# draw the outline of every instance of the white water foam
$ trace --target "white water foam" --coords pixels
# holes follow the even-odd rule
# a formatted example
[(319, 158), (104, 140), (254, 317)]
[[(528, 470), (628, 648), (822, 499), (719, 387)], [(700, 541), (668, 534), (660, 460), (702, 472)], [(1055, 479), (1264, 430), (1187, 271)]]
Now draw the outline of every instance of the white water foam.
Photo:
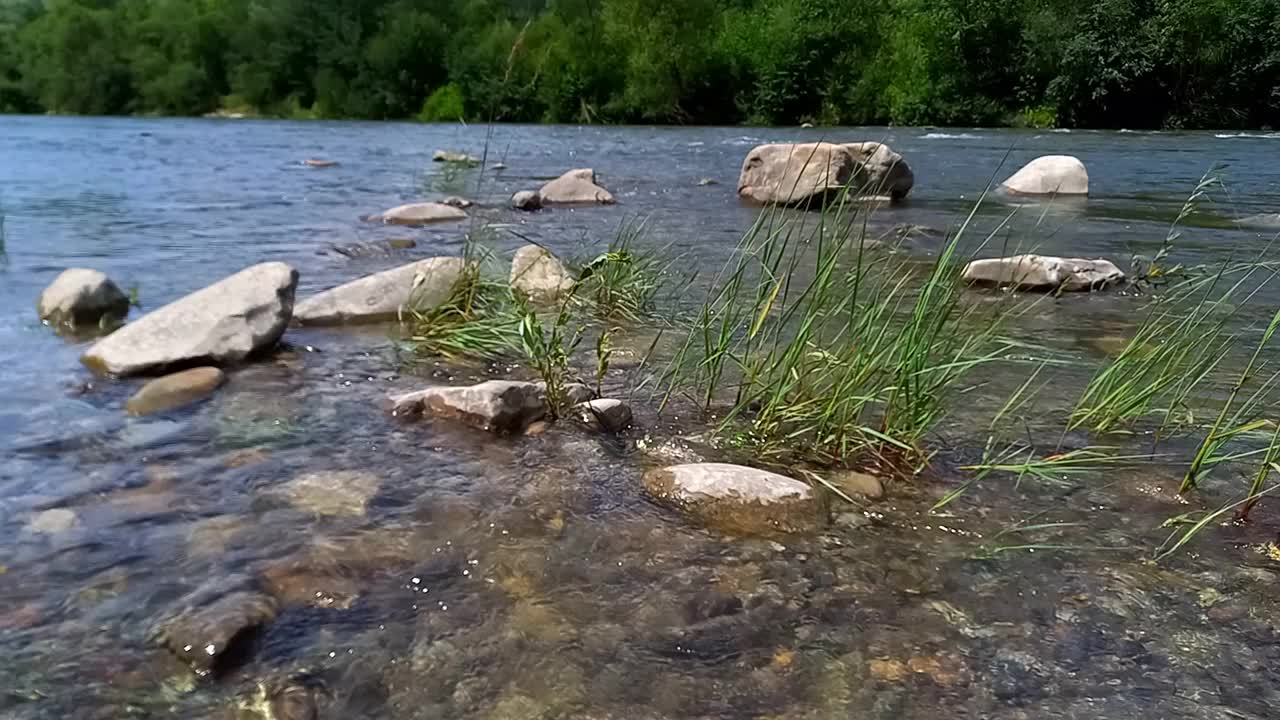
[(982, 139), (984, 136), (968, 133), (960, 133), (956, 134), (936, 132), (933, 132), (922, 135), (923, 139)]

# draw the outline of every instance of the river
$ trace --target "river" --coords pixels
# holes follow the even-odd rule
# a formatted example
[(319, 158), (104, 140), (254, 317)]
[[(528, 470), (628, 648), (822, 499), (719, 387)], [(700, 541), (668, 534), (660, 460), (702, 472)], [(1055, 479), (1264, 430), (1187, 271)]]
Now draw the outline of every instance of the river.
[[(644, 242), (682, 253), (691, 267), (718, 268), (757, 216), (735, 198), (737, 172), (748, 149), (767, 140), (885, 140), (908, 159), (917, 179), (908, 201), (875, 214), (877, 231), (910, 224), (945, 231), (961, 222), (985, 189), (1039, 154), (1068, 153), (1082, 158), (1092, 177), (1088, 202), (1019, 212), (995, 241), (1044, 252), (1116, 260), (1157, 251), (1187, 198), (1210, 169), (1224, 182), (1185, 221), (1174, 249), (1179, 263), (1208, 264), (1263, 251), (1272, 236), (1237, 219), (1280, 211), (1279, 134), (984, 130), (529, 127), (327, 122), (0, 117), (0, 454), (0, 718), (267, 718), (260, 697), (311, 697), (322, 718), (937, 718), (1271, 718), (1280, 701), (1280, 560), (1266, 552), (1280, 528), (1277, 508), (1264, 505), (1250, 526), (1214, 527), (1173, 560), (1149, 562), (1166, 518), (1228, 500), (1224, 486), (1188, 500), (1176, 498), (1176, 468), (1104, 472), (1063, 485), (985, 484), (937, 516), (927, 511), (956, 482), (953, 476), (891, 486), (888, 499), (812, 534), (778, 538), (728, 538), (647, 500), (638, 476), (655, 462), (635, 449), (644, 429), (610, 440), (562, 427), (535, 437), (497, 439), (442, 424), (392, 423), (380, 400), (455, 370), (402, 368), (385, 328), (289, 331), (284, 351), (239, 369), (209, 402), (158, 418), (126, 419), (120, 407), (140, 382), (96, 379), (78, 363), (84, 345), (43, 328), (33, 310), (38, 293), (66, 266), (99, 268), (153, 309), (255, 262), (283, 259), (301, 272), (299, 296), (417, 258), (461, 252), (463, 226), (406, 229), (362, 222), (359, 217), (419, 199), (464, 194), (502, 253), (530, 238), (568, 257), (598, 252), (628, 219), (648, 218)], [(157, 644), (153, 628), (196, 593), (267, 587), (283, 606), (230, 671), (196, 677)], [(1020, 326), (1026, 338), (1084, 363), (1103, 359), (1093, 340), (1133, 327), (1134, 300), (1119, 293), (1053, 299)], [(577, 167), (592, 167), (619, 204), (526, 214), (506, 209), (507, 197)], [(361, 473), (371, 480), (333, 512), (309, 512), (282, 498), (279, 486), (308, 471)], [(1014, 524), (1071, 523), (1075, 549), (980, 553), (985, 544)], [(458, 170), (430, 161), (437, 148), (488, 154), (482, 169)], [(688, 450), (663, 420), (637, 412), (673, 458)], [(1013, 207), (995, 199), (981, 206), (975, 227), (995, 228)], [(75, 513), (62, 528), (32, 526), (50, 508)], [(927, 232), (906, 250), (928, 258), (941, 243)], [(336, 160), (336, 167), (305, 168), (305, 158)], [(389, 249), (390, 238), (413, 238), (413, 249)], [(1064, 380), (1064, 403), (1080, 389)]]

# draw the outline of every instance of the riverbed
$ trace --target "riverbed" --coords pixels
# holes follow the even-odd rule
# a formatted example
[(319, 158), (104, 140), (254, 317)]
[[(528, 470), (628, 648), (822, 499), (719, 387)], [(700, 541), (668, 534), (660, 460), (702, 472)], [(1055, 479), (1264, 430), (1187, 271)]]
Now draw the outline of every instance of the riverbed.
[[(406, 366), (388, 328), (289, 331), (282, 351), (232, 372), (228, 384), (204, 404), (162, 416), (126, 419), (121, 406), (140, 382), (94, 378), (78, 361), (85, 344), (57, 336), (35, 319), (37, 294), (66, 266), (102, 269), (151, 310), (255, 262), (282, 259), (300, 271), (299, 296), (418, 258), (459, 253), (469, 230), (505, 254), (531, 239), (568, 258), (598, 254), (627, 222), (646, 218), (644, 242), (714, 273), (757, 217), (735, 197), (738, 168), (752, 145), (785, 140), (885, 140), (910, 161), (917, 183), (906, 203), (878, 209), (870, 222), (877, 235), (915, 228), (899, 252), (929, 259), (991, 186), (1037, 155), (1070, 152), (1090, 168), (1088, 202), (1016, 207), (995, 198), (981, 204), (972, 235), (1006, 224), (991, 240), (1004, 248), (1116, 260), (1155, 253), (1206, 172), (1223, 181), (1184, 221), (1173, 252), (1188, 265), (1262, 253), (1272, 233), (1236, 221), (1278, 211), (1277, 134), (898, 129), (609, 128), (3, 117), (0, 121), (0, 399), (0, 718), (260, 718), (272, 698), (305, 696), (323, 718), (965, 718), (1270, 718), (1280, 701), (1280, 506), (1263, 504), (1250, 525), (1213, 527), (1181, 554), (1152, 564), (1168, 517), (1217, 506), (1233, 496), (1226, 478), (1187, 500), (1176, 495), (1181, 468), (1155, 462), (1050, 484), (985, 482), (938, 514), (928, 510), (957, 484), (982, 439), (962, 412), (942, 424), (937, 473), (891, 486), (884, 501), (839, 509), (819, 532), (773, 537), (728, 537), (650, 501), (639, 476), (657, 464), (716, 456), (696, 418), (659, 416), (645, 393), (634, 395), (638, 428), (610, 438), (560, 424), (535, 437), (497, 438), (444, 423), (396, 423), (381, 407), (386, 394), (485, 375), (477, 366)], [(215, 676), (194, 675), (157, 643), (153, 628), (196, 592), (266, 589), (282, 606), (233, 666)], [(1139, 300), (1124, 292), (1047, 299), (1015, 331), (1062, 361), (1060, 391), (1043, 397), (1045, 414), (1071, 402), (1108, 349), (1098, 338), (1131, 333)], [(618, 204), (525, 214), (506, 209), (506, 198), (576, 167), (592, 167)], [(463, 195), (479, 203), (468, 223), (413, 229), (360, 221), (395, 204)], [(333, 493), (299, 502), (283, 488), (306, 473), (359, 476)], [(485, 156), (473, 170), (431, 162), (438, 148)], [(1070, 522), (1021, 549), (1018, 527)], [(997, 399), (1022, 377), (974, 390)], [(619, 362), (611, 383), (621, 391), (634, 364)], [(304, 167), (308, 157), (337, 161), (331, 168)], [(1280, 303), (1273, 287), (1258, 307)], [(651, 337), (636, 328), (634, 349)]]

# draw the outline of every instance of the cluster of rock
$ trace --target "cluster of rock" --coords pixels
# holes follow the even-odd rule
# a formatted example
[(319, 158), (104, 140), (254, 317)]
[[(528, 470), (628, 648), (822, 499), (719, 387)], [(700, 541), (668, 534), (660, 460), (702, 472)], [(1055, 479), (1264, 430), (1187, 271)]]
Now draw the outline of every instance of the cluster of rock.
[[(255, 265), (153, 311), (97, 340), (81, 357), (85, 365), (99, 373), (123, 377), (172, 373), (146, 384), (126, 405), (128, 413), (141, 416), (186, 406), (213, 393), (227, 378), (219, 366), (238, 364), (277, 345), (290, 324), (313, 326), (377, 322), (396, 319), (408, 311), (434, 308), (449, 301), (468, 268), (460, 257), (433, 257), (369, 275), (307, 297), (295, 303), (298, 274), (291, 266), (276, 261)], [(58, 276), (37, 302), (39, 316), (47, 323), (62, 328), (107, 328), (125, 320), (130, 301), (108, 277), (94, 270), (70, 269)], [(531, 245), (516, 252), (511, 271), (511, 286), (536, 302), (553, 302), (573, 287), (574, 277), (553, 254), (541, 247)]]
[(589, 168), (569, 170), (559, 177), (545, 184), (538, 191), (521, 191), (514, 194), (511, 199), (512, 208), (528, 211), (538, 210), (546, 205), (559, 204), (569, 205), (576, 204), (614, 204), (616, 200), (612, 194), (598, 183), (594, 171)]

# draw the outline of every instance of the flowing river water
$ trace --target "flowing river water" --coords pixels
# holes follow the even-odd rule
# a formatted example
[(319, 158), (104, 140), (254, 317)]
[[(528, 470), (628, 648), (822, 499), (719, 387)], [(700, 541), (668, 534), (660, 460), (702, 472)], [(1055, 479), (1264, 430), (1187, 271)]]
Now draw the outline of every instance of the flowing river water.
[[(964, 219), (984, 189), (1038, 154), (1073, 153), (1091, 170), (1089, 201), (1021, 211), (1002, 236), (1028, 250), (1117, 260), (1155, 252), (1199, 179), (1214, 166), (1226, 185), (1186, 220), (1176, 258), (1191, 265), (1264, 251), (1273, 231), (1235, 221), (1280, 210), (1279, 135), (894, 129), (602, 128), (0, 117), (0, 458), (0, 718), (270, 718), (504, 718), (1190, 718), (1263, 720), (1280, 705), (1280, 559), (1267, 552), (1280, 527), (1280, 506), (1264, 504), (1251, 525), (1213, 527), (1186, 551), (1157, 565), (1149, 561), (1168, 517), (1221, 504), (1233, 491), (1221, 485), (1182, 501), (1175, 466), (1093, 473), (1062, 484), (985, 483), (938, 515), (927, 511), (960, 480), (947, 470), (980, 449), (962, 414), (944, 424), (938, 474), (889, 487), (888, 497), (808, 535), (730, 538), (649, 501), (638, 480), (647, 468), (712, 451), (681, 439), (694, 424), (656, 416), (643, 394), (634, 398), (639, 428), (612, 439), (561, 425), (535, 437), (497, 438), (442, 423), (394, 423), (380, 404), (386, 394), (481, 371), (471, 368), (405, 369), (392, 351), (387, 328), (289, 331), (282, 351), (232, 372), (230, 382), (204, 404), (149, 419), (125, 418), (121, 405), (140, 382), (95, 378), (77, 362), (84, 344), (57, 336), (35, 319), (34, 299), (64, 267), (100, 268), (151, 310), (257, 261), (283, 259), (301, 272), (300, 295), (422, 257), (459, 253), (467, 227), (400, 228), (363, 223), (359, 217), (403, 202), (465, 194), (501, 252), (532, 239), (568, 257), (598, 252), (629, 218), (648, 217), (644, 241), (682, 254), (690, 265), (713, 270), (726, 260), (756, 215), (735, 199), (737, 171), (749, 147), (768, 140), (886, 140), (911, 162), (917, 181), (909, 200), (874, 215), (877, 230), (909, 225), (945, 231)], [(223, 673), (193, 675), (156, 641), (155, 626), (197, 598), (249, 588), (270, 593), (281, 607)], [(1138, 301), (1120, 292), (1049, 300), (1019, 322), (1020, 336), (1085, 369), (1105, 358), (1104, 338), (1133, 330)], [(593, 167), (619, 204), (521, 215), (505, 208), (508, 196), (576, 167)], [(1017, 524), (1068, 523), (1047, 548), (982, 553)], [(440, 147), (487, 154), (503, 171), (450, 169), (430, 161)], [(1073, 402), (1090, 370), (1060, 374), (1045, 411)], [(308, 472), (347, 480), (300, 499), (284, 490)], [(940, 247), (939, 233), (922, 232), (905, 249), (926, 258)], [(994, 227), (1011, 208), (995, 200), (980, 208), (977, 225)], [(315, 156), (340, 163), (320, 170), (299, 163)], [(389, 249), (391, 238), (412, 238), (415, 248)]]

